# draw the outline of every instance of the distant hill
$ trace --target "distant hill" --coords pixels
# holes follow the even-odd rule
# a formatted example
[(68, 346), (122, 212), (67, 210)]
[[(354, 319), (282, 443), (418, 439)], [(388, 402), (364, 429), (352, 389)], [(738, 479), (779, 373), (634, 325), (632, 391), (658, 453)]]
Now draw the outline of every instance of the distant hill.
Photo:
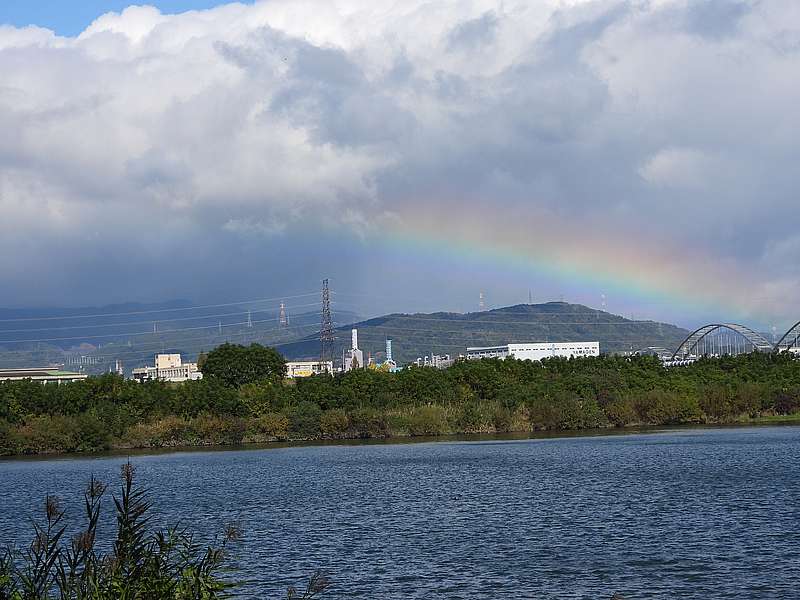
[[(90, 374), (105, 371), (118, 359), (122, 360), (126, 370), (152, 362), (156, 352), (179, 352), (188, 360), (194, 360), (200, 351), (209, 350), (224, 342), (245, 343), (257, 342), (267, 345), (276, 345), (306, 338), (320, 330), (320, 310), (293, 313), (291, 304), (287, 306), (289, 319), (289, 326), (280, 326), (278, 309), (257, 304), (216, 305), (199, 307), (185, 300), (153, 304), (121, 304), (97, 307), (28, 309), (0, 309), (0, 367), (40, 366), (60, 362), (73, 369), (81, 368)], [(337, 311), (337, 323), (347, 324), (360, 319), (354, 312)]]
[[(394, 359), (403, 364), (430, 353), (457, 355), (464, 352), (467, 346), (488, 346), (516, 342), (599, 341), (602, 353), (611, 353), (651, 347), (676, 348), (689, 332), (674, 325), (650, 321), (635, 321), (581, 305), (558, 302), (540, 304), (524, 304), (467, 314), (443, 312), (424, 314), (392, 314), (363, 321), (336, 330), (335, 356), (340, 357), (343, 349), (349, 348), (351, 327), (358, 328), (360, 349), (382, 358), (386, 338), (392, 339)], [(309, 335), (303, 340), (282, 344), (277, 348), (288, 358), (295, 359), (319, 357), (320, 343), (315, 335)]]

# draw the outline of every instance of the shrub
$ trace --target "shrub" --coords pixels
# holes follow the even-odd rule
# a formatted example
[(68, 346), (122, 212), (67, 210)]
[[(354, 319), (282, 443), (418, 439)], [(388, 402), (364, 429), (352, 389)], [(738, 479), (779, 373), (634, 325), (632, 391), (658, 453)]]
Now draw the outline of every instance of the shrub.
[(246, 430), (246, 423), (243, 419), (235, 417), (227, 417), (205, 414), (197, 417), (190, 422), (190, 427), (199, 439), (200, 443), (213, 445), (222, 444), (228, 444), (233, 445), (240, 444), (244, 437)]
[(606, 406), (604, 411), (609, 423), (617, 427), (623, 427), (637, 422), (638, 418), (633, 400), (629, 398), (611, 400)]
[(269, 412), (250, 422), (250, 433), (256, 437), (256, 441), (284, 440), (288, 438), (289, 424), (288, 418), (283, 413), (275, 413)]
[(289, 413), (289, 429), (291, 436), (296, 439), (313, 439), (319, 436), (320, 432), (320, 421), (322, 413), (321, 409), (314, 403), (307, 401), (303, 401), (291, 409)]
[(406, 436), (410, 435), (410, 419), (407, 415), (398, 413), (392, 413), (387, 415), (385, 419), (387, 430), (387, 435), (394, 436)]
[(320, 419), (320, 427), (323, 434), (327, 437), (340, 437), (346, 433), (349, 427), (349, 419), (345, 411), (340, 409), (332, 409), (323, 413)]
[(512, 430), (512, 426), (513, 416), (511, 411), (505, 406), (499, 405), (493, 410), (492, 417), (492, 423), (496, 432), (504, 433)]
[(386, 437), (388, 434), (388, 424), (383, 414), (376, 409), (364, 408), (349, 412), (350, 421), (354, 430), (355, 430), (359, 437), (366, 438)]
[(461, 407), (455, 419), (458, 430), (467, 433), (478, 433), (486, 430), (488, 419), (481, 409), (480, 405), (476, 402), (468, 402)]
[(448, 431), (448, 425), (445, 411), (442, 407), (431, 405), (417, 408), (411, 413), (409, 427), (411, 435), (419, 436), (422, 435), (440, 435)]
[(147, 423), (143, 423), (130, 428), (125, 436), (125, 440), (134, 447), (155, 447), (174, 446), (186, 444), (196, 436), (189, 422), (181, 417), (172, 415)]

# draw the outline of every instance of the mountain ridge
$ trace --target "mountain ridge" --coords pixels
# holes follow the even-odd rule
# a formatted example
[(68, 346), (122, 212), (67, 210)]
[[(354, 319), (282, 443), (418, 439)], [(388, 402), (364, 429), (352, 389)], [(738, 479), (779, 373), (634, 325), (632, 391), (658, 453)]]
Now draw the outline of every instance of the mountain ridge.
[[(334, 356), (338, 357), (350, 344), (349, 328), (359, 329), (359, 347), (377, 357), (382, 357), (386, 339), (393, 339), (393, 356), (400, 362), (410, 362), (418, 357), (434, 353), (454, 356), (464, 352), (468, 346), (489, 346), (517, 342), (600, 341), (601, 352), (608, 353), (636, 350), (648, 347), (675, 348), (690, 332), (672, 324), (649, 320), (635, 321), (615, 314), (581, 305), (562, 302), (549, 302), (540, 304), (521, 304), (470, 313), (458, 313), (443, 311), (428, 313), (393, 313), (366, 319), (345, 327), (336, 327), (337, 339), (334, 345)], [(320, 350), (319, 339), (310, 335), (304, 339), (279, 345), (277, 349), (290, 359), (317, 358)]]

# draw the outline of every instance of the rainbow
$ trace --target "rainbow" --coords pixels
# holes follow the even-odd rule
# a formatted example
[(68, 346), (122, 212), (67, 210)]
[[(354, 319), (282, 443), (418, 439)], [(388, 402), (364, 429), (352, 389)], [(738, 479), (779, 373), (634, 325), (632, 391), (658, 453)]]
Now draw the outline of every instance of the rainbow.
[(619, 297), (667, 303), (690, 314), (717, 314), (724, 320), (769, 322), (770, 318), (791, 318), (764, 294), (765, 283), (733, 261), (717, 257), (703, 251), (701, 246), (689, 248), (676, 246), (672, 241), (642, 234), (632, 237), (627, 231), (613, 230), (603, 223), (581, 222), (545, 212), (496, 211), (446, 207), (431, 204), (394, 214), (386, 220), (388, 243), (402, 247), (404, 252), (441, 253), (462, 261), (478, 265), (482, 263), (533, 275), (546, 276), (579, 283), (583, 288), (601, 289)]

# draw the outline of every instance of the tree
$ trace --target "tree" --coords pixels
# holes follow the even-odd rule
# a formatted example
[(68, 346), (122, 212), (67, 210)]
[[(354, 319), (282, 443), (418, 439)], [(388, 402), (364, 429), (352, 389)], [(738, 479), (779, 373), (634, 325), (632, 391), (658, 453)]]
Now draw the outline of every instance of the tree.
[(234, 388), (238, 388), (246, 384), (256, 383), (265, 381), (280, 382), (286, 376), (286, 365), (283, 356), (273, 348), (267, 347), (254, 343), (247, 347), (240, 345), (226, 343), (209, 352), (201, 368), (204, 377), (216, 378), (225, 385)]

